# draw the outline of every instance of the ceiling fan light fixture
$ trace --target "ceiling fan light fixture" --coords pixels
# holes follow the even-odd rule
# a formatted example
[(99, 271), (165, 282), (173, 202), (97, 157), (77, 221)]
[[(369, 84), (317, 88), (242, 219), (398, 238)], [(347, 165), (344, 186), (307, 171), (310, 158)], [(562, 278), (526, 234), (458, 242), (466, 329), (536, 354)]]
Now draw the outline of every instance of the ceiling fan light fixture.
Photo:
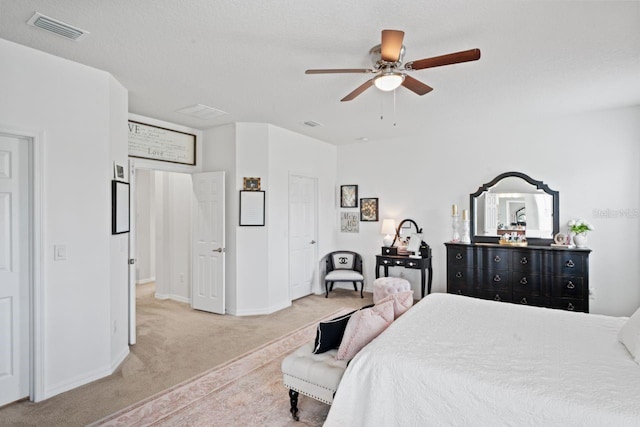
[(405, 78), (404, 74), (396, 72), (386, 72), (374, 78), (374, 84), (379, 90), (387, 92), (388, 91), (392, 91), (399, 87), (403, 82)]

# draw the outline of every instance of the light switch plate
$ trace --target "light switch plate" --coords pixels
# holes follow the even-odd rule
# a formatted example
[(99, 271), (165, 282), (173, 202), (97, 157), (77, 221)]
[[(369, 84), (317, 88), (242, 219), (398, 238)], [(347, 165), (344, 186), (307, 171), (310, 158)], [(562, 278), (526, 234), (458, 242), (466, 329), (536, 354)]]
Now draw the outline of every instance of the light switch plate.
[(54, 259), (55, 261), (66, 260), (67, 258), (67, 252), (66, 245), (54, 245)]

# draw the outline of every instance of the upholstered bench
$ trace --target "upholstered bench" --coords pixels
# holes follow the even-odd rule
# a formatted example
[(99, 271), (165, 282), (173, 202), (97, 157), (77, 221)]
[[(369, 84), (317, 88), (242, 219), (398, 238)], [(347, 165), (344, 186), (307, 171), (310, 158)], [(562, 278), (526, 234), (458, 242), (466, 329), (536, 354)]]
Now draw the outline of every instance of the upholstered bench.
[(348, 360), (335, 360), (336, 349), (319, 354), (313, 354), (314, 342), (309, 342), (285, 358), (281, 364), (284, 385), (289, 389), (289, 393), (292, 417), (297, 421), (299, 420), (297, 406), (299, 393), (315, 399), (330, 405), (347, 365)]
[(373, 283), (373, 300), (374, 304), (388, 296), (399, 292), (412, 290), (410, 284), (407, 280), (403, 278), (393, 277), (382, 277), (377, 279)]

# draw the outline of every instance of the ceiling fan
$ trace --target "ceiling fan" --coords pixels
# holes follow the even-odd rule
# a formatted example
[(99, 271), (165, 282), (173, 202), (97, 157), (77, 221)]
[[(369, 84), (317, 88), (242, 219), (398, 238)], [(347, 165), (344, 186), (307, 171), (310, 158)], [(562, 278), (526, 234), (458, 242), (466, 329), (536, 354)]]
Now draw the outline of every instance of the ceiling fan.
[(405, 48), (403, 44), (404, 32), (397, 30), (383, 30), (381, 44), (377, 45), (370, 49), (369, 54), (373, 63), (373, 69), (307, 69), (304, 74), (358, 73), (372, 73), (377, 75), (369, 80), (341, 99), (342, 102), (352, 100), (369, 88), (374, 85), (382, 91), (392, 91), (401, 85), (419, 95), (424, 95), (434, 89), (405, 73), (411, 71), (478, 60), (480, 56), (480, 49), (474, 49), (408, 62), (403, 67), (402, 62), (405, 52)]

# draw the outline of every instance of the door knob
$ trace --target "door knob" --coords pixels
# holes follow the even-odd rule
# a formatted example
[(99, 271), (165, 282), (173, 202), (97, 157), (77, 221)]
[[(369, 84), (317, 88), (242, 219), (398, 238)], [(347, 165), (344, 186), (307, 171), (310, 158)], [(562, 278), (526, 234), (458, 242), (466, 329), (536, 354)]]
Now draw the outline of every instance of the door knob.
[(315, 240), (311, 240), (310, 244), (314, 244), (317, 242)]
[(214, 249), (211, 251), (221, 253), (223, 252), (223, 248), (216, 248), (218, 249)]

